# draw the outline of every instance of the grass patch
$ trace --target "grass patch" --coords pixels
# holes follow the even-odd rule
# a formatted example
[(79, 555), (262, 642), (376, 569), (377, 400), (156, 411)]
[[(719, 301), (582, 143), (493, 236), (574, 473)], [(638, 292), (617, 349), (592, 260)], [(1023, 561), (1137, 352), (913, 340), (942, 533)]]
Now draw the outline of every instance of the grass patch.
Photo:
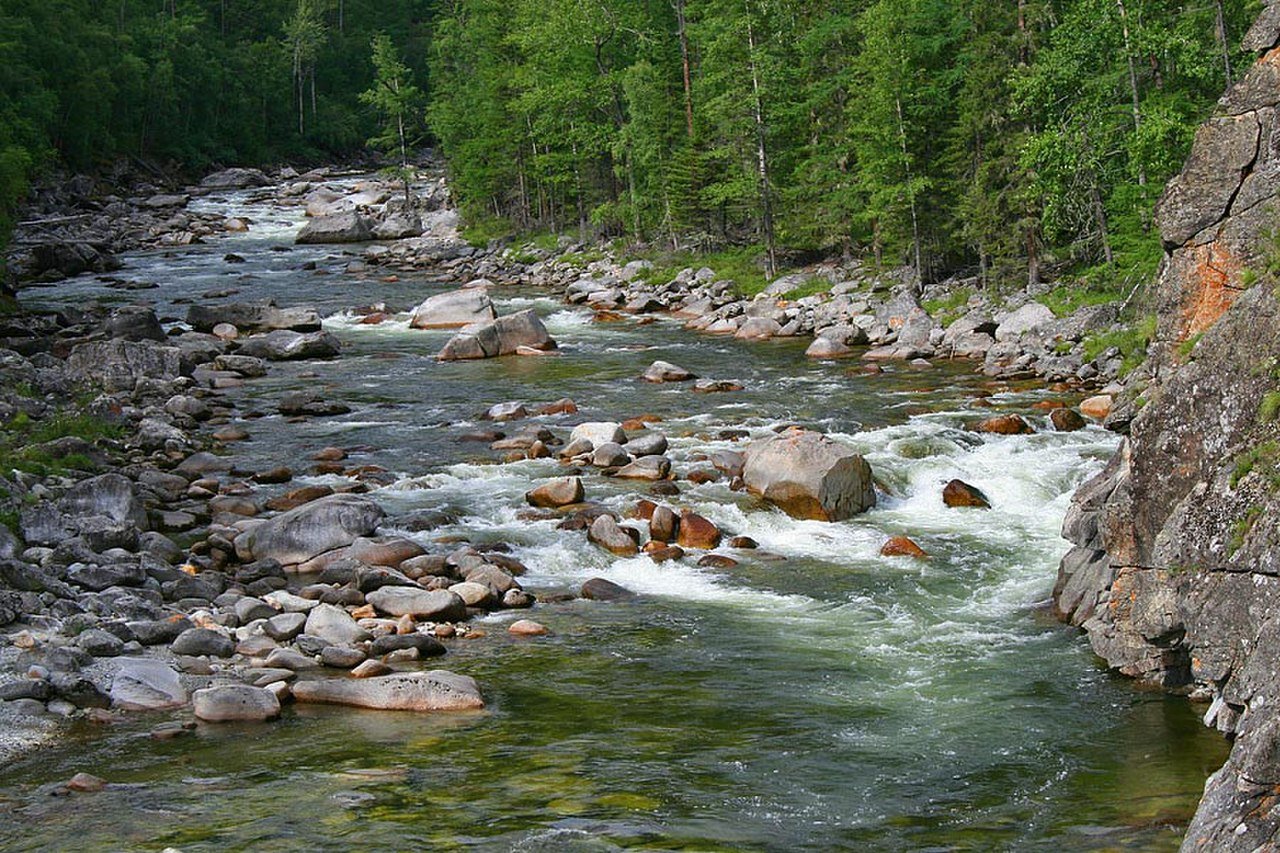
[(1260, 405), (1259, 414), (1260, 419), (1266, 423), (1274, 421), (1280, 412), (1280, 390), (1268, 392), (1264, 395)]
[(1189, 360), (1196, 346), (1203, 337), (1204, 332), (1198, 332), (1179, 344), (1177, 348), (1177, 354), (1180, 359), (1184, 361)]
[(1252, 506), (1246, 512), (1244, 516), (1233, 523), (1228, 548), (1229, 555), (1234, 555), (1243, 546), (1246, 539), (1262, 513), (1262, 507)]
[(509, 220), (495, 217), (483, 217), (468, 222), (460, 231), (461, 237), (470, 245), (475, 248), (486, 248), (491, 241), (512, 237), (516, 232)]
[(91, 471), (96, 467), (92, 459), (80, 452), (60, 454), (47, 446), (51, 442), (66, 438), (77, 438), (91, 444), (101, 439), (114, 439), (124, 435), (121, 428), (95, 416), (83, 413), (61, 413), (46, 419), (34, 420), (24, 413), (18, 413), (0, 428), (0, 471), (21, 471), (40, 476), (47, 476), (73, 471)]
[(733, 280), (739, 295), (746, 297), (754, 296), (764, 290), (768, 283), (763, 266), (763, 250), (757, 245), (731, 248), (709, 253), (699, 253), (683, 251), (657, 250), (639, 254), (639, 258), (650, 261), (654, 265), (652, 269), (644, 271), (641, 276), (645, 281), (653, 283), (664, 283), (675, 278), (680, 271), (686, 268), (708, 267), (715, 271), (717, 280)]
[(832, 286), (828, 281), (820, 277), (812, 277), (803, 284), (783, 294), (782, 298), (788, 300), (798, 300), (810, 296), (828, 293)]
[(1119, 376), (1124, 377), (1141, 364), (1146, 356), (1147, 348), (1155, 332), (1157, 319), (1153, 316), (1148, 316), (1128, 327), (1088, 336), (1083, 343), (1085, 361), (1093, 361), (1111, 348), (1116, 348), (1121, 353), (1122, 361)]
[(921, 307), (945, 328), (964, 315), (967, 311), (969, 300), (972, 294), (970, 288), (959, 288), (943, 298), (922, 301)]
[(1042, 296), (1038, 300), (1047, 307), (1058, 317), (1068, 316), (1083, 306), (1099, 305), (1122, 301), (1124, 296), (1119, 290), (1109, 286), (1095, 286), (1083, 281), (1079, 281), (1060, 286)]
[(1243, 453), (1237, 460), (1229, 481), (1231, 488), (1236, 488), (1241, 481), (1255, 470), (1267, 476), (1273, 489), (1280, 487), (1280, 474), (1275, 467), (1275, 462), (1280, 453), (1280, 446), (1274, 440), (1262, 444)]

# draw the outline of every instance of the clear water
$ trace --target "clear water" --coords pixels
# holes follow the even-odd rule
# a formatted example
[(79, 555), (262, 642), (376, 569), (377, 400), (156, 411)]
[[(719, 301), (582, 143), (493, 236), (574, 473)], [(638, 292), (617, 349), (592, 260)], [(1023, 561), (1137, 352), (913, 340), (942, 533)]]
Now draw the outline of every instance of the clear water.
[[(238, 296), (320, 306), (348, 349), (337, 362), (285, 365), (234, 393), (243, 410), (268, 413), (245, 423), (254, 439), (238, 449), (246, 467), (294, 466), (325, 444), (359, 447), (351, 459), (395, 471), (397, 483), (374, 493), (392, 514), (437, 510), (442, 526), (413, 536), (439, 551), (460, 540), (507, 543), (530, 568), (526, 587), (556, 593), (601, 575), (643, 594), (636, 604), (564, 603), (484, 619), (484, 638), (454, 642), (442, 664), (478, 678), (490, 707), (479, 716), (424, 716), (298, 707), (268, 726), (203, 726), (189, 739), (160, 743), (145, 736), (157, 717), (75, 732), (63, 745), (0, 770), (0, 847), (7, 849), (275, 850), (348, 849), (608, 850), (1175, 849), (1208, 773), (1220, 765), (1227, 748), (1184, 701), (1141, 692), (1099, 668), (1081, 637), (1042, 613), (1065, 544), (1057, 534), (1073, 488), (1101, 467), (1116, 441), (1101, 429), (1018, 437), (978, 436), (964, 428), (985, 411), (969, 408), (975, 392), (995, 391), (995, 403), (1035, 416), (1030, 404), (1049, 395), (1030, 387), (989, 386), (964, 363), (862, 376), (855, 365), (807, 362), (800, 342), (753, 344), (692, 335), (672, 322), (599, 324), (539, 293), (503, 290), (502, 311), (534, 306), (563, 345), (562, 356), (440, 365), (432, 357), (448, 334), (413, 331), (401, 320), (361, 327), (345, 309), (382, 300), (403, 309), (445, 286), (403, 271), (399, 283), (346, 273), (342, 251), (287, 246), (299, 213), (239, 194), (208, 202), (255, 220), (251, 232), (177, 253), (134, 255), (124, 276), (160, 285), (142, 295), (175, 320), (204, 292), (238, 288)], [(697, 455), (735, 444), (716, 438), (727, 427), (762, 433), (783, 422), (816, 425), (866, 454), (887, 494), (874, 511), (838, 525), (795, 521), (719, 483), (689, 486), (677, 500), (762, 546), (730, 570), (611, 557), (549, 521), (528, 521), (521, 496), (534, 483), (561, 470), (551, 459), (499, 464), (495, 452), (456, 440), (491, 403), (514, 399), (536, 402), (575, 398), (581, 414), (538, 419), (557, 429), (585, 420), (658, 414), (678, 471), (709, 467)], [(709, 395), (637, 382), (641, 370), (657, 357), (747, 385), (741, 393)], [(318, 386), (354, 406), (351, 415), (291, 425), (271, 412), (283, 390)], [(38, 303), (126, 302), (138, 297), (85, 278), (27, 295)], [(940, 487), (954, 476), (979, 485), (994, 502), (992, 511), (947, 510)], [(108, 791), (67, 800), (48, 796), (46, 786), (81, 769), (110, 780)], [(625, 512), (643, 488), (587, 475), (587, 496)], [(895, 533), (907, 533), (932, 555), (928, 561), (881, 558), (879, 546)], [(552, 628), (551, 637), (517, 641), (504, 631), (511, 618), (530, 615)], [(229, 250), (247, 259), (232, 267), (222, 260)]]

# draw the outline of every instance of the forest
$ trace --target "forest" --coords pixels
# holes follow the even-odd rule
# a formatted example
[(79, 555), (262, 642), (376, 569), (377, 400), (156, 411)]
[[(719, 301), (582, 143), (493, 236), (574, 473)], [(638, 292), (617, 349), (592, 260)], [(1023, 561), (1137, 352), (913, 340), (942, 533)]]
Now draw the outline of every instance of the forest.
[(1184, 159), (1194, 129), (1247, 60), (1237, 47), (1259, 4), (1241, 0), (384, 0), (5, 0), (0, 20), (0, 206), (8, 217), (30, 179), (57, 164), (79, 170), (100, 168), (121, 155), (169, 160), (189, 167), (321, 160), (356, 152), (381, 132), (381, 118), (365, 93), (374, 77), (371, 42), (385, 33), (426, 98), (408, 119), (414, 144), (435, 146), (446, 157), (453, 191), (475, 234), (562, 232), (698, 251), (750, 246), (770, 272), (791, 259), (831, 254), (911, 267), (925, 282), (964, 273), (994, 284), (1032, 283), (1068, 273), (1112, 286), (1149, 275), (1161, 253), (1150, 215), (1159, 190)]

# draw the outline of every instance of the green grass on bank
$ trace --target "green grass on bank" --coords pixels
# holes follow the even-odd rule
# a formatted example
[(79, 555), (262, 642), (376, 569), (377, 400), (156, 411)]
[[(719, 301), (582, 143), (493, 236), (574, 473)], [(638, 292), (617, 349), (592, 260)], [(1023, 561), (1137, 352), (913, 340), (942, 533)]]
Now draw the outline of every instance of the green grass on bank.
[(718, 280), (732, 280), (738, 293), (747, 298), (762, 292), (769, 282), (765, 274), (763, 261), (764, 253), (760, 246), (733, 247), (709, 253), (698, 253), (686, 251), (654, 250), (636, 253), (637, 258), (650, 261), (654, 266), (642, 275), (645, 280), (660, 284), (674, 279), (682, 269), (708, 267), (716, 272)]
[(1092, 361), (1113, 347), (1119, 350), (1122, 358), (1120, 377), (1126, 376), (1140, 365), (1146, 357), (1148, 345), (1154, 336), (1156, 328), (1156, 319), (1153, 314), (1142, 318), (1133, 324), (1117, 330), (1095, 334), (1088, 337), (1083, 341), (1085, 361)]
[(82, 413), (61, 413), (37, 421), (23, 413), (19, 413), (0, 426), (0, 473), (7, 475), (15, 470), (42, 476), (48, 476), (73, 471), (89, 471), (96, 467), (94, 461), (83, 452), (73, 451), (64, 453), (50, 444), (64, 438), (76, 438), (92, 444), (98, 440), (119, 438), (123, 433), (121, 428), (93, 415)]

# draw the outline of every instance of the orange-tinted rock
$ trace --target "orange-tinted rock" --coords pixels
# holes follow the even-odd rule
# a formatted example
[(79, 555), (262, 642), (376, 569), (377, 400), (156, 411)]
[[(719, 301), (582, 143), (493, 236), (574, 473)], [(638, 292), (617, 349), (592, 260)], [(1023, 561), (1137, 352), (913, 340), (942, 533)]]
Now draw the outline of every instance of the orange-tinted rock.
[(1101, 420), (1106, 418), (1110, 413), (1115, 399), (1110, 394), (1102, 394), (1087, 399), (1080, 404), (1080, 409), (1081, 413), (1091, 418)]
[(718, 554), (706, 554), (698, 562), (699, 566), (703, 567), (728, 569), (738, 566), (738, 561), (724, 555)]
[(676, 539), (680, 526), (680, 517), (672, 510), (665, 506), (656, 506), (650, 517), (650, 539), (660, 543), (669, 543)]
[(892, 536), (883, 546), (880, 552), (881, 556), (904, 556), (920, 558), (927, 557), (927, 553), (916, 543), (906, 536)]
[(508, 632), (513, 635), (527, 637), (548, 635), (550, 630), (543, 625), (535, 621), (526, 619), (522, 619), (514, 622), (508, 627)]
[(978, 424), (976, 428), (979, 432), (1007, 435), (1033, 434), (1034, 430), (1021, 416), (1014, 414), (1007, 414), (985, 419)]
[(1044, 411), (1051, 411), (1059, 409), (1066, 408), (1067, 404), (1061, 401), (1051, 400), (1044, 400), (1033, 403), (1033, 408)]
[(685, 510), (681, 512), (676, 541), (679, 545), (688, 548), (704, 550), (711, 550), (719, 545), (722, 537), (720, 530), (711, 522), (703, 517), (689, 510)]
[(310, 502), (333, 494), (334, 490), (330, 486), (316, 485), (311, 485), (292, 490), (284, 494), (268, 500), (265, 505), (267, 509), (283, 512), (296, 508)]
[(638, 501), (636, 506), (630, 514), (632, 517), (647, 521), (652, 518), (657, 506), (654, 502), (647, 499), (642, 499)]
[(329, 446), (312, 455), (312, 460), (323, 462), (333, 462), (343, 460), (347, 458), (347, 452), (341, 448)]
[(990, 508), (991, 504), (985, 495), (977, 488), (958, 479), (953, 479), (944, 487), (943, 494), (944, 503), (949, 507), (961, 507)]
[(669, 561), (682, 559), (685, 555), (685, 551), (678, 546), (666, 545), (659, 542), (650, 541), (643, 550), (655, 563), (660, 563)]

